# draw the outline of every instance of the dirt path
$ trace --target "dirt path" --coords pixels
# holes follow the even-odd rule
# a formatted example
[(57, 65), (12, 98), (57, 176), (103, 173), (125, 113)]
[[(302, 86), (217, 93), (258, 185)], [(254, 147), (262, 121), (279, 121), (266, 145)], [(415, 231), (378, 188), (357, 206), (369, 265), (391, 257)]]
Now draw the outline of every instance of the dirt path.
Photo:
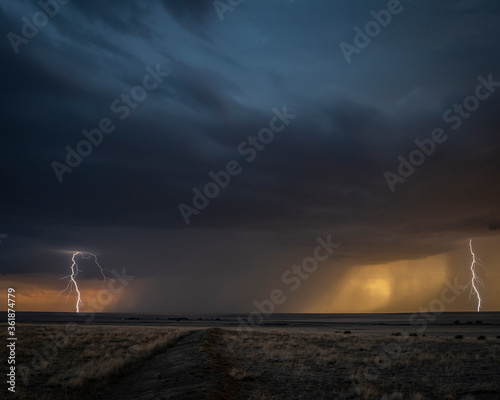
[(230, 374), (232, 367), (230, 360), (227, 354), (227, 349), (223, 338), (224, 330), (220, 328), (212, 328), (208, 330), (201, 344), (201, 350), (209, 356), (210, 360), (211, 378), (214, 384), (210, 391), (210, 398), (218, 400), (235, 400), (239, 398), (244, 390), (242, 383), (234, 379)]
[(233, 383), (229, 373), (230, 366), (223, 353), (223, 345), (222, 340), (223, 330), (219, 328), (211, 328), (195, 332), (183, 338), (171, 348), (149, 360), (123, 378), (94, 394), (92, 399), (149, 400), (184, 399), (188, 400), (223, 399), (236, 399), (239, 388)]

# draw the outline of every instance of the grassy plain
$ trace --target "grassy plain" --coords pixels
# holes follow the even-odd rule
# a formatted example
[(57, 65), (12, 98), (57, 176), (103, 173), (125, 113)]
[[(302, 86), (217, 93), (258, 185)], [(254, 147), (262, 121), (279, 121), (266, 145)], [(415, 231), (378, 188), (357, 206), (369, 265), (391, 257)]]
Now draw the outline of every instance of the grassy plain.
[[(0, 389), (1, 397), (19, 400), (100, 399), (231, 399), (273, 400), (284, 399), (443, 400), (500, 400), (500, 333), (496, 324), (444, 324), (430, 327), (424, 331), (408, 326), (357, 324), (349, 327), (332, 324), (291, 324), (284, 326), (263, 326), (247, 330), (222, 322), (205, 326), (187, 322), (166, 325), (136, 324), (85, 324), (75, 325), (68, 332), (68, 325), (61, 323), (21, 323), (17, 324), (16, 368), (16, 395), (7, 392), (5, 382)], [(7, 348), (2, 345), (0, 353), (2, 361), (7, 359)], [(7, 372), (7, 362), (1, 367)]]

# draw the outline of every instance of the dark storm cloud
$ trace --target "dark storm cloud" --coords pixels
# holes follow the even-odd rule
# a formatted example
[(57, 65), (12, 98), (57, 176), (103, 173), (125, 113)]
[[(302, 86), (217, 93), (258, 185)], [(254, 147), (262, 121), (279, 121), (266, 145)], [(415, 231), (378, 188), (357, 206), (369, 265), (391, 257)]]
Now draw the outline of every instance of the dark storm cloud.
[(85, 17), (88, 22), (95, 23), (95, 21), (99, 21), (105, 26), (126, 35), (131, 36), (138, 35), (143, 37), (149, 39), (153, 36), (153, 32), (150, 26), (145, 22), (145, 18), (150, 14), (151, 1), (147, 1), (134, 3), (125, 3), (118, 0), (111, 0), (104, 2), (73, 2), (73, 7), (77, 9), (81, 15)]
[[(338, 45), (343, 41), (353, 42), (355, 26), (363, 27), (371, 18), (370, 11), (385, 8), (388, 2), (319, 2), (314, 6), (304, 1), (274, 1), (243, 3), (220, 22), (211, 2), (123, 2), (70, 3), (15, 55), (5, 34), (20, 31), (22, 15), (32, 16), (34, 5), (18, 11), (0, 7), (2, 68), (0, 79), (4, 101), (0, 113), (3, 123), (1, 168), (3, 193), (0, 210), (5, 224), (0, 230), (10, 234), (11, 250), (2, 242), (2, 272), (39, 270), (41, 263), (50, 271), (50, 256), (40, 256), (41, 249), (26, 255), (21, 267), (13, 254), (35, 242), (42, 248), (70, 247), (71, 241), (93, 247), (101, 243), (120, 249), (108, 237), (107, 230), (125, 226), (138, 233), (151, 228), (165, 231), (165, 241), (187, 229), (177, 207), (182, 202), (191, 205), (193, 187), (201, 188), (210, 180), (208, 172), (222, 170), (230, 159), (239, 161), (244, 171), (192, 221), (189, 229), (201, 229), (220, 237), (225, 229), (278, 234), (279, 239), (263, 253), (312, 243), (319, 233), (332, 232), (342, 244), (343, 257), (359, 257), (375, 262), (439, 252), (453, 247), (454, 234), (489, 234), (498, 227), (499, 118), (500, 90), (484, 103), (420, 168), (392, 194), (383, 177), (384, 171), (397, 169), (399, 155), (406, 157), (414, 148), (414, 140), (428, 138), (435, 127), (444, 127), (442, 113), (474, 92), (479, 74), (500, 81), (499, 6), (491, 2), (450, 1), (435, 3), (402, 3), (406, 7), (348, 66)], [(67, 144), (74, 148), (83, 137), (80, 130), (95, 128), (103, 116), (113, 118), (117, 127), (60, 185), (50, 165), (55, 160), (63, 163)], [(142, 82), (146, 65), (159, 65), (171, 74), (122, 122), (110, 109), (111, 102)], [(249, 164), (237, 150), (240, 143), (269, 124), (273, 107), (284, 108), (298, 116)], [(190, 260), (194, 268), (211, 268), (222, 263), (213, 253)], [(144, 265), (145, 275), (166, 268), (156, 252)], [(180, 265), (187, 245), (169, 248), (172, 264)], [(78, 233), (80, 228), (92, 230), (93, 240)], [(135, 241), (132, 234), (123, 239), (127, 246)], [(250, 261), (234, 268), (254, 268)]]
[(215, 21), (214, 16), (215, 18), (212, 2), (208, 1), (196, 1), (184, 2), (164, 0), (161, 3), (168, 12), (177, 22), (182, 28), (189, 30), (205, 39), (209, 39), (209, 37), (205, 31), (205, 26), (208, 20)]

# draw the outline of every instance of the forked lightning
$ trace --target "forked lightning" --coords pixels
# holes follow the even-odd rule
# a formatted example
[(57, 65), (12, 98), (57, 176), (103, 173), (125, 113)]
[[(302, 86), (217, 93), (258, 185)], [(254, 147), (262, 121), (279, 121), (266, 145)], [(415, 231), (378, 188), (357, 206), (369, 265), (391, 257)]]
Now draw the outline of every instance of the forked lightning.
[(59, 293), (59, 295), (69, 290), (68, 297), (72, 292), (74, 287), (77, 294), (76, 308), (76, 312), (79, 313), (80, 311), (80, 306), (83, 306), (83, 303), (81, 299), (81, 294), (77, 283), (76, 278), (79, 272), (83, 272), (79, 268), (77, 261), (76, 262), (75, 257), (79, 255), (84, 259), (88, 259), (93, 256), (96, 265), (97, 265), (102, 275), (105, 280), (109, 278), (105, 275), (104, 270), (99, 263), (96, 255), (91, 253), (87, 253), (75, 252), (72, 257), (71, 274), (68, 275), (60, 279), (68, 279), (68, 284), (66, 288)]
[(476, 266), (482, 266), (486, 271), (486, 268), (479, 258), (475, 254), (473, 250), (472, 243), (472, 239), (469, 239), (469, 245), (470, 251), (472, 258), (470, 269), (471, 271), (472, 277), (470, 281), (467, 286), (471, 285), (471, 290), (469, 296), (469, 300), (472, 295), (476, 295), (478, 301), (477, 310), (478, 313), (481, 309), (481, 305), (482, 301), (478, 286), (482, 286), (484, 289), (484, 285), (481, 279), (476, 272)]

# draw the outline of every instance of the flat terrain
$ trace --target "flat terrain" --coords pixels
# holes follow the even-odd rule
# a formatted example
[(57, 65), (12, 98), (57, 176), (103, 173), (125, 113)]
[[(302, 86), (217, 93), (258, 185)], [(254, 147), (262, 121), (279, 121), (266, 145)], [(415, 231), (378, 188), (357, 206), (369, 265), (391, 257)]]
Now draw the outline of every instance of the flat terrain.
[[(499, 400), (500, 393), (500, 313), (448, 313), (437, 315), (384, 314), (348, 315), (275, 315), (253, 328), (241, 328), (236, 315), (202, 316), (157, 316), (102, 314), (86, 323), (83, 315), (65, 314), (19, 313), (17, 318), (16, 379), (16, 396), (6, 391), (6, 381), (0, 388), (0, 398), (25, 399), (138, 399), (253, 399), (258, 400), (281, 399), (414, 399)], [(6, 360), (6, 346), (1, 346), (1, 359)], [(2, 373), (8, 373), (5, 360), (2, 364)], [(4, 323), (0, 329), (7, 331)]]

